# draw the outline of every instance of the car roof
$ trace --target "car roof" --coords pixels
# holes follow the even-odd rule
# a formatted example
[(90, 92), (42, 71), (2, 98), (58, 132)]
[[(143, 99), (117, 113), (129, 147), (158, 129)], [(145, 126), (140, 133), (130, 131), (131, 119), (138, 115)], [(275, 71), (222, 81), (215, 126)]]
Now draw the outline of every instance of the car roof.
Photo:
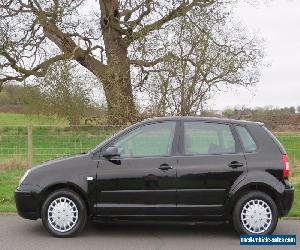
[(260, 122), (256, 122), (243, 120), (239, 120), (223, 118), (214, 117), (210, 117), (190, 116), (175, 116), (173, 117), (161, 117), (149, 118), (143, 121), (143, 122), (147, 122), (151, 121), (155, 122), (156, 121), (174, 121), (178, 120), (189, 121), (197, 121), (214, 122), (227, 123), (243, 125), (252, 124), (257, 124), (261, 126), (265, 125), (264, 124)]

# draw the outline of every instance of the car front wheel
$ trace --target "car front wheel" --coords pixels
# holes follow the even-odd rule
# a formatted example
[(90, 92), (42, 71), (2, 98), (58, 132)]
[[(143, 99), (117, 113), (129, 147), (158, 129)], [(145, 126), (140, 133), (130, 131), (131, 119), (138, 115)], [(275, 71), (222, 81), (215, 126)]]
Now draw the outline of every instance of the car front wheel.
[(76, 193), (70, 190), (65, 189), (61, 189), (54, 192), (49, 195), (45, 201), (42, 208), (42, 213), (41, 215), (43, 224), (47, 231), (53, 235), (57, 237), (69, 237), (73, 236), (83, 230), (87, 220), (87, 213), (85, 205), (83, 201), (80, 196)]
[(277, 226), (278, 218), (278, 214), (277, 207), (273, 199), (268, 195), (262, 192), (258, 191), (252, 191), (243, 196), (236, 204), (233, 213), (233, 224), (236, 230), (239, 234), (252, 235), (263, 235), (272, 234)]

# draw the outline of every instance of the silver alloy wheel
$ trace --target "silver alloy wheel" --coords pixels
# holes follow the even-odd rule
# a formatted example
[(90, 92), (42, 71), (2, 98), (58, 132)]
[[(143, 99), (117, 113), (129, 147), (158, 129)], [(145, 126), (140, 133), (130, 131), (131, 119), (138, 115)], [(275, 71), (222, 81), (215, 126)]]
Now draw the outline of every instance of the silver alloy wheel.
[(267, 231), (267, 230), (270, 226), (272, 221), (272, 212), (270, 207), (266, 202), (262, 200), (255, 199), (247, 202), (243, 207), (241, 214), (241, 220), (245, 229), (251, 233), (256, 234), (261, 234)]
[(51, 227), (56, 231), (64, 233), (70, 231), (76, 224), (78, 220), (78, 210), (76, 205), (71, 199), (64, 197), (60, 197), (51, 202), (51, 203), (48, 208), (48, 221)]

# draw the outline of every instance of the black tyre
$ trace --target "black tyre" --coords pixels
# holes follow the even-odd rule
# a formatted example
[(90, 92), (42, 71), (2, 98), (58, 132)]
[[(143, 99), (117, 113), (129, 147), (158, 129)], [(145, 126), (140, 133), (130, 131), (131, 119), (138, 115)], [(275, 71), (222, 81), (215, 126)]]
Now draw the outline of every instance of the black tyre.
[(273, 199), (268, 195), (262, 192), (258, 191), (251, 191), (240, 198), (237, 202), (234, 209), (233, 214), (233, 224), (235, 229), (239, 234), (248, 235), (253, 235), (272, 234), (276, 228), (278, 220), (278, 212), (277, 207)]
[(43, 224), (49, 233), (56, 237), (71, 237), (77, 234), (82, 231), (85, 226), (87, 219), (87, 211), (85, 205), (83, 201), (79, 195), (73, 191), (66, 189), (60, 189), (50, 194), (46, 199), (42, 207), (41, 215)]

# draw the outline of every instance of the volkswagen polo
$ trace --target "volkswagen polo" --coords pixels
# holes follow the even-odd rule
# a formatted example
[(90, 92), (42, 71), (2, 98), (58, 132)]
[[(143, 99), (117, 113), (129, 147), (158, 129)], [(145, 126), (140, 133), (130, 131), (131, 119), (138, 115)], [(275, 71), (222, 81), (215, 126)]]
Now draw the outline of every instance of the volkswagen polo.
[(238, 234), (271, 234), (275, 229), (279, 218), (287, 215), (293, 203), (294, 190), (289, 181), (289, 165), (287, 153), (281, 144), (262, 123), (211, 118), (181, 117), (173, 118), (156, 118), (143, 121), (129, 127), (103, 142), (95, 148), (84, 154), (53, 160), (43, 163), (27, 171), (15, 192), (16, 205), (19, 215), (27, 219), (35, 220), (41, 218), (44, 226), (55, 237), (68, 237), (80, 233), (88, 220), (170, 220), (175, 221), (179, 220), (200, 221), (218, 220), (231, 221)]

